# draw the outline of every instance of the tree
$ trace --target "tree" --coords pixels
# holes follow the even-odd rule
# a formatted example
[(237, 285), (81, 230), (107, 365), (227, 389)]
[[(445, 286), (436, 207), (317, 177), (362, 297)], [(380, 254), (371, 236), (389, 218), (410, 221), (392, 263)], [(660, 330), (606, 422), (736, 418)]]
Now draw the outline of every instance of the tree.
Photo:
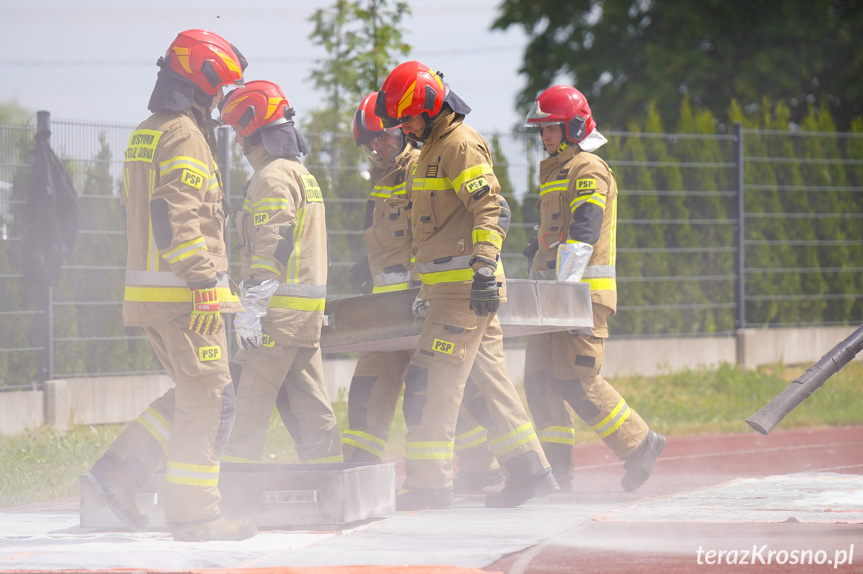
[(520, 71), (528, 81), (517, 102), (524, 107), (540, 91), (562, 75), (567, 76), (589, 97), (594, 114), (618, 129), (632, 119), (640, 119), (648, 102), (655, 101), (664, 123), (670, 124), (683, 97), (688, 94), (696, 105), (710, 110), (721, 121), (733, 99), (748, 113), (755, 113), (764, 95), (787, 104), (792, 111), (791, 121), (800, 122), (810, 106), (828, 106), (840, 130), (849, 129), (851, 119), (863, 112), (863, 60), (858, 42), (863, 30), (863, 4), (854, 0), (828, 0), (776, 2), (757, 0), (746, 3), (710, 0), (700, 2), (609, 0), (574, 0), (568, 3), (549, 0), (504, 0), (493, 29), (523, 26), (529, 38)]

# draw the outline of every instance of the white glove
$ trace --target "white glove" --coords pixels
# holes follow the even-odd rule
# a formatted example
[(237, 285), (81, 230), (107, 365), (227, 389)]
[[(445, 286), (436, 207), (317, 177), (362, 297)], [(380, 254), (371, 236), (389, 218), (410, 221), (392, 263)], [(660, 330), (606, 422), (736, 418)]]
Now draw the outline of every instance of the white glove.
[(256, 286), (246, 286), (246, 280), (240, 283), (240, 296), (244, 311), (235, 315), (234, 320), (234, 326), (237, 339), (243, 349), (256, 348), (263, 344), (263, 336), (261, 319), (267, 312), (269, 301), (279, 284), (277, 279), (269, 279)]
[(577, 243), (564, 243), (558, 246), (556, 266), (557, 272), (557, 281), (580, 282), (582, 278), (584, 271), (590, 260), (593, 250), (593, 246), (586, 243), (581, 242)]
[(420, 319), (425, 319), (428, 308), (428, 302), (417, 297), (412, 304), (412, 313), (415, 318)]

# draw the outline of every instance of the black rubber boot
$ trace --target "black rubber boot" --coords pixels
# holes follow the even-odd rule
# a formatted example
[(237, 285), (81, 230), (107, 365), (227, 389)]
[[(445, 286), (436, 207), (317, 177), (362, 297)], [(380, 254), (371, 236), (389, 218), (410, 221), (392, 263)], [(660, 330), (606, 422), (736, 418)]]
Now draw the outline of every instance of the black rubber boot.
[(404, 511), (441, 508), (451, 505), (454, 501), (452, 489), (402, 489), (396, 493), (396, 511)]
[(140, 531), (146, 528), (149, 521), (145, 513), (141, 511), (137, 504), (137, 493), (140, 486), (118, 457), (112, 453), (106, 452), (93, 466), (86, 476), (93, 485), (99, 492), (112, 512), (128, 527), (136, 531)]
[(527, 451), (506, 462), (510, 475), (508, 483), (501, 491), (489, 493), (484, 501), (487, 508), (509, 508), (518, 506), (531, 498), (539, 498), (560, 490), (550, 468), (541, 467), (537, 452), (533, 451)]
[(621, 480), (621, 485), (625, 491), (630, 492), (635, 490), (645, 483), (652, 473), (657, 459), (663, 451), (666, 440), (664, 436), (651, 430), (636, 450), (624, 459), (624, 468), (627, 472)]
[(480, 492), (484, 489), (501, 483), (504, 479), (503, 475), (499, 469), (489, 470), (490, 471), (480, 472), (460, 471), (453, 481), (453, 487), (455, 492)]
[(572, 488), (573, 446), (568, 444), (544, 443), (543, 448), (561, 492), (571, 492)]

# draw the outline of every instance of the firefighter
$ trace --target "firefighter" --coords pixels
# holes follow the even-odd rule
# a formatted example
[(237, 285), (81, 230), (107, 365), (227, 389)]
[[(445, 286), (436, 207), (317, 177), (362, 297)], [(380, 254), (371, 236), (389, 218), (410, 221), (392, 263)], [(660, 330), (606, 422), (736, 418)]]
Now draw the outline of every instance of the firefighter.
[(219, 515), (219, 452), (224, 446), (233, 419), (234, 401), (221, 314), (239, 311), (240, 303), (229, 287), (226, 248), (226, 206), (214, 157), (215, 141), (211, 113), (222, 96), (223, 86), (241, 84), (246, 61), (237, 49), (219, 35), (203, 30), (188, 30), (179, 34), (157, 64), (161, 68), (148, 106), (153, 114), (133, 132), (126, 152), (121, 202), (125, 209), (128, 247), (123, 308), (124, 325), (142, 327), (155, 353), (175, 385), (126, 428), (87, 474), (114, 513), (129, 527), (140, 531), (149, 522), (136, 503), (136, 493), (158, 469), (166, 467), (164, 494), (165, 516), (176, 541), (241, 540), (257, 534), (255, 524), (248, 520), (227, 520)]
[[(295, 421), (293, 427), (298, 457), (305, 462), (338, 462), (342, 460), (340, 432), (320, 369), (314, 368), (319, 362), (319, 344), (326, 293), (327, 267), (325, 209), (319, 184), (298, 159), (310, 151), (292, 121), (295, 113), (277, 84), (257, 79), (227, 94), (221, 109), (221, 120), (234, 128), (237, 141), (254, 170), (246, 194), (243, 208), (237, 215), (241, 269), (240, 295), (244, 310), (236, 315), (234, 325), (240, 347), (232, 361), (238, 382), (236, 420), (221, 460), (233, 462), (260, 462), (270, 417), (282, 386)], [(305, 376), (287, 376), (304, 370)]]
[(510, 210), (494, 174), (488, 143), (462, 120), (471, 109), (442, 81), (442, 76), (417, 61), (408, 61), (392, 70), (379, 90), (375, 111), (388, 130), (400, 126), (410, 139), (423, 143), (419, 156), (406, 183), (411, 209), (411, 224), (415, 248), (415, 262), (422, 284), (417, 307), (426, 306), (423, 329), (406, 374), (403, 410), (407, 427), (404, 487), (397, 493), (397, 508), (402, 510), (446, 506), (452, 502), (452, 462), (456, 421), (471, 368), (486, 375), (476, 379), (476, 397), (468, 397), (483, 403), (478, 422), (488, 430), (488, 439), (507, 479), (503, 489), (486, 495), (486, 507), (515, 507), (532, 497), (544, 496), (558, 488), (532, 425), (507, 374), (497, 311), (506, 291), (499, 251), (510, 223)]
[(528, 114), (525, 125), (539, 128), (543, 144), (549, 156), (540, 163), (540, 189), (538, 233), (524, 253), (532, 262), (528, 277), (539, 280), (584, 281), (590, 286), (594, 327), (574, 332), (558, 332), (527, 337), (524, 382), (528, 404), (544, 449), (561, 489), (570, 490), (573, 470), (574, 412), (593, 429), (624, 463), (625, 472), (621, 484), (625, 491), (635, 490), (648, 479), (665, 444), (665, 438), (650, 429), (641, 417), (600, 374), (605, 339), (609, 336), (607, 321), (616, 311), (617, 297), (615, 274), (616, 242), (617, 186), (613, 173), (606, 163), (592, 152), (608, 141), (598, 131), (585, 97), (575, 87), (559, 85), (548, 88), (538, 96)]
[[(378, 93), (374, 91), (362, 100), (353, 118), (353, 133), (356, 144), (362, 148), (371, 163), (370, 177), (371, 191), (367, 204), (363, 235), (367, 255), (351, 268), (350, 283), (357, 293), (382, 293), (420, 286), (412, 260), (412, 244), (404, 178), (419, 155), (419, 149), (399, 130), (385, 132), (380, 118), (373, 113)], [(384, 452), (391, 424), (412, 352), (406, 351), (368, 352), (360, 355), (351, 381), (348, 400), (349, 426), (342, 439), (345, 460), (353, 462), (379, 462)], [(503, 480), (498, 463), (487, 444), (485, 429), (478, 425), (463, 408), (456, 429), (455, 447), (460, 471), (454, 481), (457, 490), (472, 491), (496, 484)]]

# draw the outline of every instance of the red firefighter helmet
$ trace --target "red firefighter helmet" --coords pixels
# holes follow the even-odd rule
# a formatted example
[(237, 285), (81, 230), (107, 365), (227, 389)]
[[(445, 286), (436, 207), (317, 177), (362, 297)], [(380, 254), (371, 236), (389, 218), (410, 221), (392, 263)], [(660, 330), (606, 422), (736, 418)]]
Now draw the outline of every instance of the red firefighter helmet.
[(215, 33), (199, 29), (192, 29), (180, 33), (167, 50), (165, 60), (169, 68), (181, 77), (200, 88), (207, 95), (216, 95), (221, 87), (227, 85), (243, 85), (243, 72), (247, 64), (246, 60), (238, 50), (223, 38)]
[(385, 128), (390, 129), (400, 126), (414, 116), (424, 114), (429, 118), (436, 116), (440, 111), (447, 93), (442, 77), (427, 66), (417, 61), (409, 61), (401, 64), (392, 70), (385, 80), (379, 92), (374, 112), (381, 119)]
[(353, 133), (355, 141), (358, 146), (365, 144), (385, 133), (383, 123), (380, 117), (375, 114), (375, 107), (378, 96), (378, 92), (372, 92), (363, 98), (353, 118)]
[(556, 85), (545, 90), (537, 97), (526, 117), (525, 126), (539, 126), (551, 124), (563, 124), (567, 141), (575, 143), (581, 141), (595, 129), (596, 125), (594, 121), (586, 98), (581, 92), (572, 86)]
[(284, 123), (290, 120), (294, 115), (294, 111), (279, 86), (273, 82), (261, 80), (255, 80), (247, 83), (244, 87), (233, 90), (225, 98), (221, 106), (220, 115), (222, 122), (235, 127), (239, 135), (247, 137), (263, 127)]

